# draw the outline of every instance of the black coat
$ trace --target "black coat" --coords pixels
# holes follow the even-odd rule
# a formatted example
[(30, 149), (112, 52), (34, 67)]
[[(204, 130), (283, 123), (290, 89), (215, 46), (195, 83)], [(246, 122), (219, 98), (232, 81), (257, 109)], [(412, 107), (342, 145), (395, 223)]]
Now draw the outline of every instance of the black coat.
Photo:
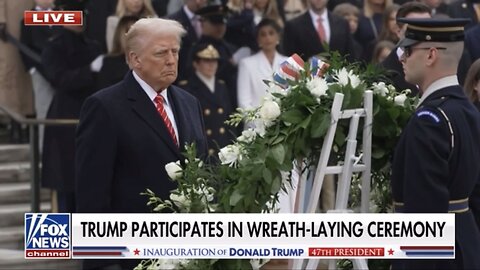
[(418, 93), (418, 87), (405, 81), (405, 76), (402, 64), (398, 58), (397, 52), (397, 48), (394, 48), (387, 57), (384, 61), (379, 64), (382, 67), (387, 70), (389, 79), (391, 80), (393, 85), (399, 92), (406, 89), (411, 89), (411, 96), (416, 96)]
[[(287, 22), (284, 29), (284, 33), (283, 42), (285, 55), (289, 56), (295, 53), (299, 54), (304, 60), (308, 60), (309, 58), (325, 51), (321, 43), (309, 12), (307, 11), (302, 15)], [(331, 30), (331, 35), (329, 45), (330, 50), (334, 51), (338, 51), (343, 55), (352, 54), (355, 50), (353, 43), (353, 39), (347, 22), (342, 18), (332, 14), (329, 11), (328, 18)], [(349, 60), (353, 60), (353, 57), (348, 57)]]
[[(392, 174), (391, 181), (393, 198), (395, 202), (403, 203), (403, 213), (447, 213), (449, 208), (449, 201), (469, 198), (470, 209), (480, 210), (480, 167), (478, 163), (480, 159), (480, 113), (465, 96), (460, 86), (451, 86), (439, 90), (429, 95), (412, 116), (404, 130), (396, 147), (392, 167)], [(456, 245), (455, 252), (456, 260), (405, 260), (394, 263), (393, 269), (480, 269), (480, 257), (477, 253), (480, 249), (480, 233), (471, 210), (456, 214), (455, 239)], [(452, 138), (449, 122), (453, 131), (453, 145)]]
[[(61, 28), (62, 27), (40, 26), (28, 26), (24, 25), (24, 21), (22, 19), (21, 23), (21, 27), (20, 42), (24, 44), (34, 52), (40, 57), (44, 48), (52, 37), (56, 36)], [(20, 51), (22, 60), (27, 71), (33, 67), (35, 67), (44, 77), (45, 75), (42, 64), (35, 61), (25, 54)]]
[(191, 69), (189, 69), (191, 65), (190, 60), (190, 52), (194, 43), (196, 43), (198, 40), (195, 30), (190, 20), (182, 7), (180, 10), (167, 17), (180, 23), (184, 27), (187, 32), (187, 34), (182, 38), (182, 42), (181, 47), (179, 52), (178, 71), (178, 76), (177, 81), (183, 80), (188, 78), (190, 73)]
[(230, 92), (224, 81), (218, 80), (215, 81), (215, 91), (213, 94), (199, 78), (196, 74), (193, 74), (188, 81), (180, 82), (182, 86), (191, 94), (195, 96), (200, 102), (203, 111), (203, 115), (208, 143), (210, 156), (217, 153), (220, 148), (232, 143), (232, 140), (235, 139), (237, 134), (236, 129), (225, 124), (225, 121), (228, 120), (230, 115), (236, 110), (232, 103), (235, 93)]
[(465, 49), (469, 51), (468, 52), (471, 58), (472, 63), (476, 60), (480, 58), (480, 24), (479, 24), (466, 31), (465, 36)]
[(472, 20), (466, 25), (465, 26), (465, 30), (466, 30), (478, 24), (479, 23), (474, 6), (473, 7), (473, 2), (468, 0), (460, 0), (452, 3), (448, 5), (447, 10), (447, 15), (451, 17), (452, 18), (469, 18)]
[[(46, 77), (55, 89), (55, 93), (47, 114), (47, 118), (56, 119), (75, 119), (79, 117), (80, 109), (85, 99), (95, 91), (95, 82), (94, 75), (90, 70), (90, 64), (100, 53), (100, 47), (98, 43), (86, 38), (81, 34), (76, 34), (67, 30), (62, 30), (61, 34), (50, 42), (43, 51), (42, 60)], [(42, 162), (42, 186), (63, 191), (74, 191), (74, 150), (75, 126), (46, 126), (45, 131), (44, 144)]]
[(117, 83), (121, 81), (129, 70), (129, 68), (126, 62), (125, 55), (121, 54), (122, 55), (108, 56), (103, 57), (103, 64), (97, 78), (97, 89), (102, 89)]

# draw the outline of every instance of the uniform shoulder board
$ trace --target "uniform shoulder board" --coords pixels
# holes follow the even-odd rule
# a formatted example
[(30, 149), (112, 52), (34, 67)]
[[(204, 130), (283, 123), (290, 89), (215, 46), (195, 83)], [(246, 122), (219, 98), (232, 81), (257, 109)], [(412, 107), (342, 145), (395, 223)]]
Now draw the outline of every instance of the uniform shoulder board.
[(183, 86), (188, 84), (188, 80), (182, 80), (178, 82), (178, 85)]
[(224, 80), (219, 79), (218, 82), (221, 84), (226, 84)]

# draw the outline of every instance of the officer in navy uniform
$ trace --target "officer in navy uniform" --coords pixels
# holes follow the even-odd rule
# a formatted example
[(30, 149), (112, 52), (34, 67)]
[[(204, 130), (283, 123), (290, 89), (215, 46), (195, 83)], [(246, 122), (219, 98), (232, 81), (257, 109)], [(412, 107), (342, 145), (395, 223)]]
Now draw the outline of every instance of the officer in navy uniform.
[(236, 50), (235, 46), (227, 42), (224, 38), (227, 28), (226, 24), (227, 22), (228, 10), (226, 6), (222, 5), (208, 5), (198, 10), (196, 14), (201, 17), (202, 35), (197, 43), (200, 44), (210, 43), (218, 52), (220, 56), (218, 69), (216, 75), (219, 79), (223, 79), (231, 92), (232, 101), (236, 108), (237, 100), (236, 90), (237, 74), (238, 73), (236, 64), (234, 64), (232, 56)]
[(218, 152), (218, 149), (230, 144), (236, 136), (236, 129), (224, 123), (234, 111), (235, 107), (232, 101), (231, 93), (223, 80), (217, 78), (215, 74), (217, 70), (220, 57), (219, 53), (211, 43), (197, 43), (192, 49), (194, 71), (191, 75), (188, 80), (179, 81), (179, 85), (193, 95), (199, 100), (202, 107), (209, 149), (209, 154), (210, 158)]
[(410, 83), (418, 85), (421, 90), (421, 97), (419, 105), (404, 129), (396, 148), (393, 160), (391, 181), (395, 212), (412, 213), (455, 213), (455, 260), (400, 260), (393, 263), (393, 269), (480, 269), (480, 231), (475, 222), (474, 212), (479, 210), (480, 166), (480, 113), (467, 99), (457, 79), (457, 66), (463, 51), (464, 26), (469, 21), (465, 19), (403, 19), (398, 20), (408, 24), (405, 37), (398, 45), (405, 50), (401, 60), (405, 73), (405, 79)]

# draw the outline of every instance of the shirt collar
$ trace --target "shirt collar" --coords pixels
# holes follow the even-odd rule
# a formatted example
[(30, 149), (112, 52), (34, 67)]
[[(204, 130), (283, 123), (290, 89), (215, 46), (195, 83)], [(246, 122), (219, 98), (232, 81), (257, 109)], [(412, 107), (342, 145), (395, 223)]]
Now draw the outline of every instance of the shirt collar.
[(200, 73), (201, 72), (196, 71), (196, 74), (201, 81), (207, 86), (212, 93), (215, 91), (215, 77), (209, 78), (206, 77)]
[(184, 4), (183, 9), (190, 21), (191, 20), (196, 16), (190, 9), (189, 9), (187, 5), (185, 5)]
[[(142, 79), (137, 75), (135, 71), (132, 71), (133, 75), (133, 76), (138, 83), (139, 83), (141, 87), (145, 92), (148, 96), (150, 100), (155, 104), (154, 99), (158, 94), (158, 92), (156, 91)], [(168, 95), (167, 89), (165, 89), (160, 92), (160, 93), (163, 97), (166, 104), (168, 106)]]
[(328, 20), (328, 13), (326, 9), (325, 9), (323, 13), (321, 14), (320, 15), (314, 12), (312, 11), (314, 10), (309, 9), (310, 16), (311, 16), (314, 23), (315, 28), (316, 27), (318, 19), (321, 18), (322, 18), (322, 22), (324, 22)]
[(443, 88), (456, 85), (459, 85), (457, 75), (450, 75), (452, 76), (448, 76), (438, 79), (428, 86), (422, 95), (418, 104), (419, 107), (425, 100), (429, 96), (435, 92)]

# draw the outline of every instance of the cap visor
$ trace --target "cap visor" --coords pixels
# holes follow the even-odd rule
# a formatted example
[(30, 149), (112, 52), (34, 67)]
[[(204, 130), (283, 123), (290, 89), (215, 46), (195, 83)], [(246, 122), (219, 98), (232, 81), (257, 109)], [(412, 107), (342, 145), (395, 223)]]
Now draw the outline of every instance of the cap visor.
[(411, 46), (420, 42), (420, 41), (407, 38), (404, 38), (404, 39), (400, 41), (397, 45), (397, 47), (407, 47)]

